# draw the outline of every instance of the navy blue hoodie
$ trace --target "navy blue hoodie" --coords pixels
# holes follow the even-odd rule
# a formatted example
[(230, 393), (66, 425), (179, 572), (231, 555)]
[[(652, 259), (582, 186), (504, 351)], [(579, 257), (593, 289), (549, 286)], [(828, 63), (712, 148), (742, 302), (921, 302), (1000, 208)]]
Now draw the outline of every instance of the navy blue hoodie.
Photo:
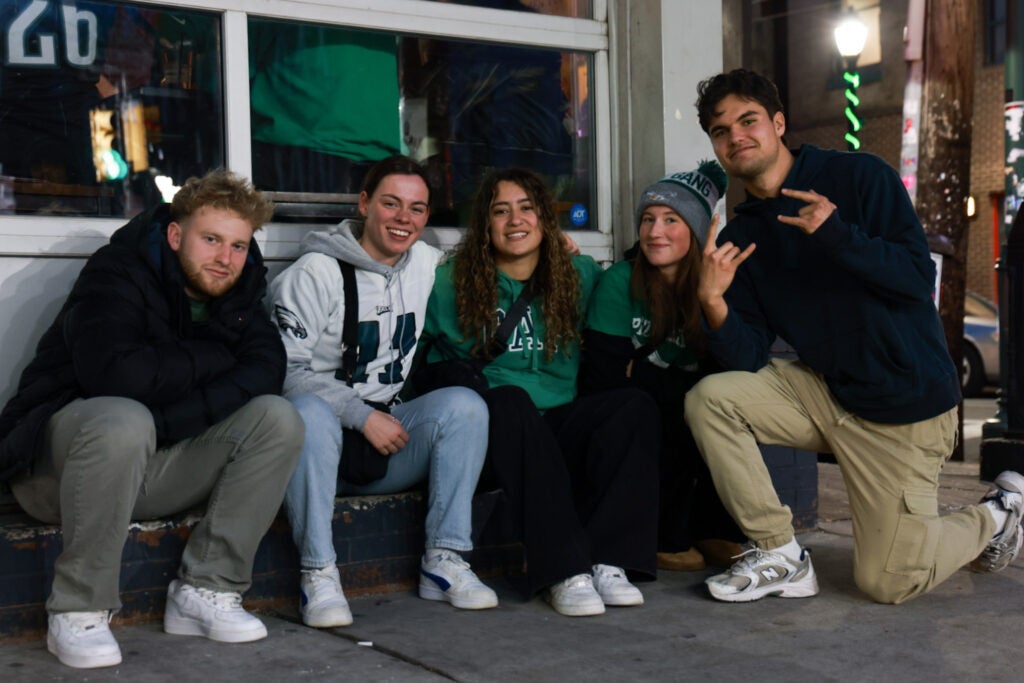
[(858, 416), (879, 423), (909, 423), (931, 418), (956, 406), (960, 400), (959, 376), (947, 349), (943, 330), (932, 296), (936, 273), (923, 230), (897, 173), (881, 159), (870, 154), (827, 151), (803, 145), (782, 187), (821, 193), (838, 208), (811, 236), (776, 219), (777, 214), (795, 216), (805, 202), (785, 197), (758, 199), (748, 196), (718, 238), (719, 245), (729, 240), (742, 249), (754, 241), (756, 250), (739, 269), (725, 297), (731, 309), (723, 326), (708, 335), (709, 349), (726, 368), (756, 372), (768, 362), (769, 346), (777, 334), (791, 344), (804, 364), (821, 374), (838, 403)]

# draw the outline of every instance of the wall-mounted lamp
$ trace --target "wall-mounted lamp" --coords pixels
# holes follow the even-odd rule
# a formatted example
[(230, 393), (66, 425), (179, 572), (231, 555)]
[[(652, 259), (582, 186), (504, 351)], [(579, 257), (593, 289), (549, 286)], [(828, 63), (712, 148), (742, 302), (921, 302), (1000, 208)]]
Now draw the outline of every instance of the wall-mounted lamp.
[(860, 75), (857, 69), (857, 60), (864, 48), (869, 28), (858, 16), (855, 10), (850, 7), (834, 31), (834, 37), (838, 51), (843, 58), (844, 66), (843, 78), (847, 85), (845, 92), (847, 103), (844, 112), (848, 122), (848, 130), (845, 136), (850, 151), (857, 150), (862, 146), (857, 134), (863, 126), (856, 112), (860, 102), (856, 93), (860, 83)]
[(969, 195), (966, 199), (965, 205), (965, 209), (966, 215), (968, 219), (972, 219), (976, 218), (977, 214), (977, 210), (975, 198), (973, 195)]

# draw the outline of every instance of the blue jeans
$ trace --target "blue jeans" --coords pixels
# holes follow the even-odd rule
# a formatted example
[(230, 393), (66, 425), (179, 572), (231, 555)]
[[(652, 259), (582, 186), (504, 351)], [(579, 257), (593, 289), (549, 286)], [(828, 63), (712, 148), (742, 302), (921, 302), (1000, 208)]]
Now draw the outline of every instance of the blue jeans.
[(297, 466), (287, 487), (285, 505), (303, 568), (324, 568), (336, 562), (332, 531), (335, 495), (370, 495), (392, 493), (408, 489), (428, 479), (428, 510), (425, 525), (426, 547), (471, 550), (472, 499), (486, 452), (488, 436), (488, 414), (485, 402), (474, 391), (461, 387), (451, 387), (438, 390), (392, 407), (392, 415), (399, 419), (410, 437), (405, 447), (389, 457), (387, 473), (383, 478), (363, 486), (356, 486), (339, 479), (338, 471), (342, 450), (342, 429), (338, 418), (326, 402), (314, 394), (302, 394), (290, 398), (306, 425), (305, 443)]

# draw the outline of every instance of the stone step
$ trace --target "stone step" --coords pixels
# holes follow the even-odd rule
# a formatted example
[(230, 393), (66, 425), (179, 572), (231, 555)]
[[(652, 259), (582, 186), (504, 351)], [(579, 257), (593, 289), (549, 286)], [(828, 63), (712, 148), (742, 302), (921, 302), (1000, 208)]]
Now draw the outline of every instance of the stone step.
[[(416, 584), (424, 540), (425, 499), (421, 490), (390, 495), (338, 498), (334, 518), (334, 541), (343, 585), (347, 594), (357, 595), (412, 589)], [(54, 562), (63, 547), (60, 527), (40, 523), (23, 514), (9, 493), (0, 495), (0, 637), (36, 636), (46, 630), (45, 601), (52, 583)], [(159, 520), (132, 523), (123, 551), (120, 586), (123, 608), (116, 618), (124, 622), (139, 622), (162, 618), (167, 584), (174, 578), (186, 540), (200, 515), (197, 511)], [(292, 604), (298, 600), (298, 558), (284, 514), (277, 518), (262, 541), (255, 560), (252, 588), (245, 594), (245, 606), (254, 609)], [(761, 447), (780, 498), (792, 509), (797, 532), (814, 530), (817, 523), (817, 454), (781, 447)], [(485, 528), (485, 533), (474, 538), (476, 549), (469, 558), (476, 572), (484, 578), (521, 571), (522, 547), (499, 537), (498, 525), (485, 525), (500, 494), (491, 492), (477, 495), (474, 501), (474, 528)]]

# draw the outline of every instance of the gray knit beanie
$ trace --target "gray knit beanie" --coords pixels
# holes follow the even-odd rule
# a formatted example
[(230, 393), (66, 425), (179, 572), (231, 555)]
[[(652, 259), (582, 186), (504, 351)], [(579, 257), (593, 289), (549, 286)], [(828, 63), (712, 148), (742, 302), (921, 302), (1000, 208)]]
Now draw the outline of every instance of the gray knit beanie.
[(714, 160), (706, 160), (701, 162), (696, 170), (670, 174), (645, 189), (640, 197), (636, 211), (636, 225), (639, 230), (640, 220), (645, 209), (651, 206), (661, 205), (670, 207), (684, 220), (702, 248), (705, 244), (715, 206), (727, 187), (727, 177), (721, 166)]

